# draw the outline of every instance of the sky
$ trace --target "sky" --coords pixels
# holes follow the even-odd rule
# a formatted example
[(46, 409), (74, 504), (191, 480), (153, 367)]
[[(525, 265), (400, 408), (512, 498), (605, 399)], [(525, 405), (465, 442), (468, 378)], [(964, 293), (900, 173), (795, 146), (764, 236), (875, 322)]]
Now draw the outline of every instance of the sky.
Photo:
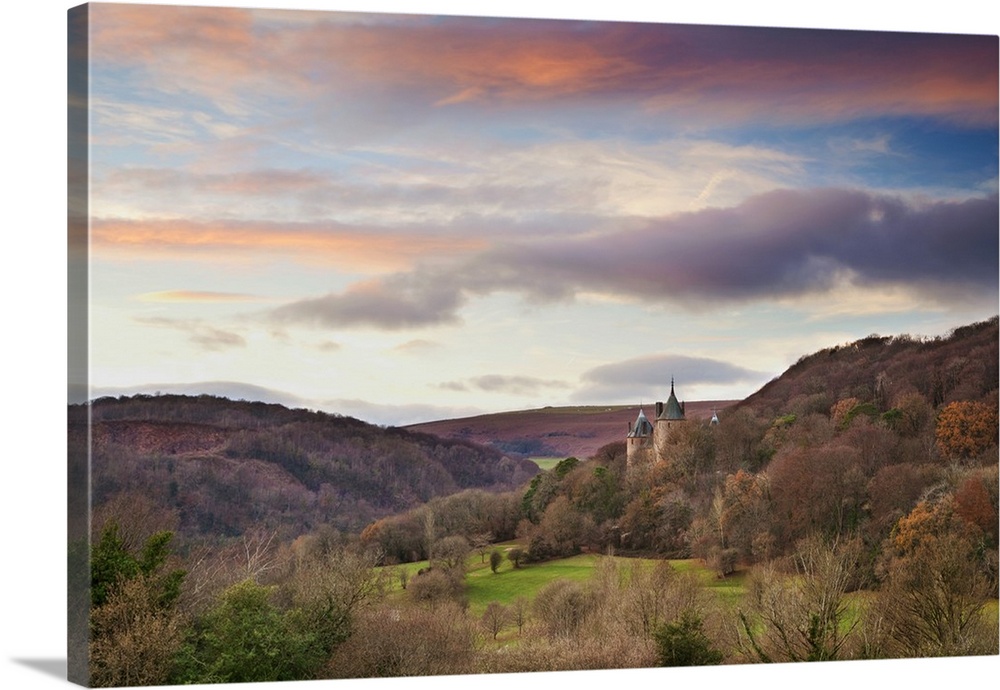
[(90, 114), (88, 235), (89, 267), (89, 396), (166, 392), (202, 392), (314, 408), (394, 425), (487, 412), (561, 405), (646, 404), (666, 398), (672, 378), (685, 400), (742, 399), (808, 353), (876, 333), (933, 336), (998, 313), (998, 44), (996, 36), (603, 21), (233, 8), (93, 4), (90, 11), (90, 92), (70, 94)]

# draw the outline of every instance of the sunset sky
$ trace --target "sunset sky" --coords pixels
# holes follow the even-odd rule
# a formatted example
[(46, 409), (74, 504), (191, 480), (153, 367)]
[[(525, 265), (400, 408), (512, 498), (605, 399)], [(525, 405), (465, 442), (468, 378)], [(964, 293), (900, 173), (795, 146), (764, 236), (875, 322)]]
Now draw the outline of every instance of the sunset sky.
[(996, 37), (683, 25), (95, 4), (90, 15), (90, 395), (162, 391), (205, 392), (338, 412), (389, 425), (484, 412), (569, 404), (636, 404), (665, 399), (672, 377), (686, 400), (744, 398), (807, 353), (877, 333), (933, 336), (998, 313), (998, 43)]

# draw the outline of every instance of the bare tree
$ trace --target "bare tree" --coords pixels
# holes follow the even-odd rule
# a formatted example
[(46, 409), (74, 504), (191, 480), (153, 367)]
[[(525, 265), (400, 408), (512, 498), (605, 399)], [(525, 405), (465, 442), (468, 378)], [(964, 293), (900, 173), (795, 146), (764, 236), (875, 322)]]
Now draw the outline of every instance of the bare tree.
[(253, 529), (244, 533), (241, 543), (241, 561), (243, 573), (243, 579), (248, 579), (259, 584), (262, 576), (280, 565), (273, 543), (276, 535), (276, 531), (268, 531), (261, 529)]
[(492, 601), (487, 606), (484, 612), (481, 620), (484, 628), (491, 634), (495, 641), (499, 633), (506, 625), (510, 618), (510, 614), (507, 608), (498, 601)]
[(845, 644), (857, 625), (857, 620), (848, 623), (846, 593), (856, 580), (861, 543), (855, 540), (838, 544), (828, 544), (816, 536), (801, 541), (792, 559), (793, 573), (780, 573), (772, 564), (755, 569), (748, 591), (749, 611), (740, 610), (741, 644), (748, 655), (764, 662), (832, 660), (842, 658)]

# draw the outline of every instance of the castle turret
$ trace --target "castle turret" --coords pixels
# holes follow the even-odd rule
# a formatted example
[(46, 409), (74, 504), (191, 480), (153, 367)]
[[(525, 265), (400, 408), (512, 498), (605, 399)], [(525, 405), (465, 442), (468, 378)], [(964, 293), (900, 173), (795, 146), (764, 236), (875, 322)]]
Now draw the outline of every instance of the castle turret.
[(680, 425), (687, 423), (683, 403), (679, 402), (676, 396), (674, 382), (672, 377), (670, 394), (666, 403), (657, 403), (657, 413), (655, 424), (653, 441), (658, 457), (663, 457), (667, 446), (670, 442), (671, 432)]
[(629, 430), (626, 438), (627, 454), (627, 465), (630, 466), (637, 462), (645, 460), (652, 447), (654, 429), (641, 407), (636, 421), (629, 424)]

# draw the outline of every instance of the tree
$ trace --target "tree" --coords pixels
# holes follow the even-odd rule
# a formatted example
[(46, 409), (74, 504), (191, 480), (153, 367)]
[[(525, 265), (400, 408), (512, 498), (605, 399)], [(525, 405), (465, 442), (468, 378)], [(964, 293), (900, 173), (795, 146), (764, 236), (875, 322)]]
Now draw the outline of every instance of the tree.
[(168, 680), (174, 657), (183, 639), (181, 617), (173, 607), (164, 607), (158, 603), (157, 586), (147, 578), (136, 577), (122, 582), (110, 592), (103, 604), (92, 612), (90, 619), (90, 683), (97, 687), (164, 685)]
[(174, 683), (229, 683), (311, 679), (328, 654), (321, 639), (305, 625), (301, 611), (294, 609), (283, 612), (270, 602), (272, 588), (262, 586), (247, 579), (226, 590), (215, 607), (195, 625), (181, 651)]
[(978, 402), (963, 401), (947, 404), (939, 415), (936, 430), (937, 447), (944, 456), (954, 459), (964, 459), (978, 456), (997, 444), (998, 415), (996, 406)]
[(493, 550), (490, 554), (490, 566), (493, 573), (497, 572), (503, 560), (503, 556), (499, 550)]
[(518, 596), (510, 606), (509, 611), (512, 622), (518, 627), (518, 635), (521, 634), (523, 627), (527, 620), (529, 605), (528, 599), (523, 596)]
[(185, 574), (184, 570), (175, 570), (168, 573), (160, 572), (170, 554), (169, 545), (174, 535), (170, 532), (158, 532), (149, 537), (138, 553), (131, 552), (119, 534), (119, 527), (117, 521), (111, 520), (104, 526), (100, 539), (91, 552), (91, 586), (92, 606), (98, 607), (105, 603), (115, 589), (125, 581), (139, 577), (155, 580), (155, 595), (160, 605), (169, 607), (177, 600)]
[(686, 608), (675, 622), (667, 623), (658, 628), (654, 634), (658, 649), (659, 661), (662, 666), (698, 666), (719, 664), (723, 659), (723, 654), (712, 646), (711, 641), (703, 631), (701, 618), (692, 610)]
[(338, 678), (417, 676), (472, 673), (476, 638), (474, 625), (461, 609), (452, 604), (446, 604), (436, 609), (409, 606), (399, 607), (379, 607), (365, 612), (359, 617), (355, 631), (345, 643), (337, 647), (324, 669), (323, 677)]
[(546, 584), (537, 594), (532, 604), (532, 611), (536, 618), (543, 623), (549, 635), (553, 637), (571, 637), (575, 635), (594, 607), (594, 598), (583, 585), (575, 581), (559, 579)]
[(349, 636), (354, 618), (361, 609), (380, 600), (385, 590), (385, 580), (389, 573), (379, 574), (375, 567), (380, 559), (378, 553), (371, 551), (361, 554), (345, 549), (315, 553), (299, 559), (288, 584), (292, 606), (301, 611), (308, 628), (317, 636), (317, 641), (327, 653)]
[(858, 622), (848, 623), (846, 594), (857, 582), (861, 549), (860, 539), (830, 543), (813, 535), (799, 543), (792, 559), (793, 575), (783, 575), (771, 564), (756, 569), (748, 589), (749, 610), (739, 611), (740, 628), (745, 638), (741, 641), (749, 655), (763, 662), (798, 661), (826, 661), (842, 658), (845, 644), (853, 632)]
[(525, 553), (523, 549), (519, 547), (512, 547), (507, 553), (507, 557), (515, 569), (520, 569), (522, 560), (525, 558)]
[(485, 556), (489, 551), (492, 544), (492, 534), (487, 532), (473, 535), (470, 541), (473, 548), (481, 557), (481, 563), (485, 563)]
[(450, 575), (450, 571), (439, 569), (432, 569), (420, 572), (410, 581), (407, 591), (411, 599), (426, 606), (432, 610), (447, 602), (453, 602), (464, 605), (462, 584), (461, 580)]
[(170, 659), (180, 643), (180, 621), (177, 605), (186, 572), (180, 569), (170, 570), (166, 568), (170, 553), (171, 531), (154, 532), (134, 553), (120, 535), (118, 521), (108, 520), (101, 532), (101, 536), (91, 551), (90, 566), (90, 583), (91, 599), (89, 648), (91, 682), (98, 686), (161, 684), (165, 682), (170, 666)]
[(877, 612), (887, 625), (890, 651), (893, 655), (914, 656), (996, 653), (995, 638), (991, 647), (982, 618), (983, 607), (992, 591), (987, 569), (981, 557), (981, 532), (956, 514), (953, 497), (947, 496), (934, 503), (923, 501), (908, 515), (900, 520), (888, 545), (889, 559), (884, 568), (884, 578), (877, 602)]
[(497, 601), (492, 601), (487, 606), (484, 612), (481, 620), (484, 627), (492, 636), (495, 641), (499, 633), (507, 623), (510, 617), (508, 609)]
[(470, 548), (468, 540), (462, 536), (454, 535), (435, 541), (432, 549), (433, 557), (431, 561), (431, 567), (439, 567), (451, 571), (464, 571), (465, 561), (469, 554)]

